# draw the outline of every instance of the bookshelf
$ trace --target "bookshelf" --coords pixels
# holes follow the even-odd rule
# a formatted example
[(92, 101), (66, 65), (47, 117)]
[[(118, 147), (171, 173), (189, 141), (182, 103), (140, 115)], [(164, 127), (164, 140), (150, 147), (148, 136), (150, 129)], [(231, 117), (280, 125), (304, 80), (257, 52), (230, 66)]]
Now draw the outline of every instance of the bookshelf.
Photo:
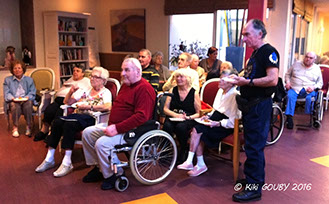
[(89, 69), (89, 65), (88, 36), (87, 30), (88, 24), (88, 15), (83, 14), (79, 13), (75, 13), (56, 11), (48, 11), (44, 13), (44, 24), (45, 46), (45, 50), (46, 66), (51, 68), (54, 70), (56, 77), (56, 90), (67, 80), (72, 76), (72, 71), (75, 66), (83, 66)]

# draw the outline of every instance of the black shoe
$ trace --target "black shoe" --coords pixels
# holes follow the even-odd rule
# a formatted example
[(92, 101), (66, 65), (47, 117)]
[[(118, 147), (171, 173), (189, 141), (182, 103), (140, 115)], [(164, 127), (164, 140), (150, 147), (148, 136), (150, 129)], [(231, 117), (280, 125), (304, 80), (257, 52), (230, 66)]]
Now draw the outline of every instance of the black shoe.
[(248, 191), (244, 190), (244, 191), (237, 193), (233, 194), (232, 199), (233, 201), (238, 202), (248, 202), (261, 200), (261, 193), (260, 193), (256, 191)]
[(48, 134), (49, 133), (44, 133), (41, 131), (37, 133), (34, 138), (34, 141), (40, 141), (45, 139)]
[(105, 179), (101, 185), (101, 189), (104, 190), (109, 190), (115, 187), (115, 182), (117, 178), (115, 174), (114, 174), (110, 177)]
[(294, 125), (292, 116), (288, 115), (287, 116), (287, 128), (289, 129), (293, 129)]
[(103, 180), (103, 176), (101, 172), (100, 172), (98, 167), (96, 166), (85, 176), (84, 176), (82, 181), (85, 183), (97, 182)]

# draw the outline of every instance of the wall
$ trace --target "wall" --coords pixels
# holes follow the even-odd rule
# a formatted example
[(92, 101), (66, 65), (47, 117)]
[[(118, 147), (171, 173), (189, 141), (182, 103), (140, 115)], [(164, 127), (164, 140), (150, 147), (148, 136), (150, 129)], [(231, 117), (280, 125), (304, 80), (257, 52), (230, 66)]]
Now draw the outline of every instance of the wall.
[(108, 53), (112, 52), (111, 47), (110, 18), (110, 10), (115, 9), (121, 9), (146, 8), (146, 48), (150, 49), (152, 53), (160, 49), (165, 55), (166, 60), (168, 57), (168, 36), (169, 30), (168, 26), (169, 22), (169, 17), (164, 15), (164, 0), (144, 0), (142, 1), (126, 0), (117, 1), (113, 0), (59, 0), (55, 1), (41, 0), (34, 0), (34, 9), (36, 44), (36, 55), (37, 67), (45, 66), (44, 46), (43, 29), (43, 11), (52, 10), (57, 10), (71, 12), (86, 12), (91, 13), (89, 20), (89, 27), (95, 27), (98, 38), (98, 44), (99, 52), (106, 52)]
[(270, 12), (269, 19), (267, 19), (266, 23), (268, 34), (266, 40), (268, 42), (277, 49), (280, 55), (280, 62), (279, 77), (283, 77), (288, 67), (289, 44), (289, 30), (291, 21), (290, 19), (292, 7), (292, 0), (279, 0), (275, 0), (274, 3), (274, 8)]
[(98, 26), (99, 38), (99, 51), (106, 53), (112, 52), (111, 43), (110, 16), (110, 10), (125, 9), (146, 8), (146, 15), (145, 13), (146, 20), (146, 48), (150, 50), (152, 53), (159, 50), (164, 53), (164, 63), (167, 64), (168, 55), (168, 51), (169, 17), (164, 15), (164, 0), (156, 0), (158, 1), (150, 0), (137, 1), (133, 0), (123, 0), (119, 1), (113, 0), (99, 0), (98, 3), (97, 14), (97, 18), (103, 20), (99, 22)]
[(21, 59), (21, 51), (22, 53), (21, 44), (21, 34), (20, 23), (19, 4), (19, 0), (10, 0), (12, 1), (4, 0), (0, 0), (0, 55), (0, 65), (4, 64), (5, 55), (5, 51), (6, 47), (10, 45), (15, 47), (16, 58)]
[[(88, 27), (96, 27), (98, 18), (95, 14), (97, 14), (96, 10), (98, 1), (88, 0), (55, 0), (57, 1), (49, 0), (34, 0), (34, 14), (36, 47), (36, 67), (44, 67), (45, 65), (44, 37), (43, 18), (43, 11), (49, 11), (56, 10), (61, 11), (81, 13), (86, 12), (86, 13), (91, 13), (90, 19), (89, 17), (88, 21)], [(58, 39), (53, 39), (56, 40)]]

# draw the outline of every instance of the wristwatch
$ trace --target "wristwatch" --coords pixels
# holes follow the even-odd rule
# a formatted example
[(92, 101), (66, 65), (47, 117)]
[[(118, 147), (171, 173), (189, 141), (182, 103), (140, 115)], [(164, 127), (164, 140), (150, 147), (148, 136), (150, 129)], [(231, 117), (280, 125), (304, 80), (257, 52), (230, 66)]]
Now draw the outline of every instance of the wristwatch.
[(248, 85), (250, 86), (254, 86), (253, 79), (254, 78), (251, 78)]

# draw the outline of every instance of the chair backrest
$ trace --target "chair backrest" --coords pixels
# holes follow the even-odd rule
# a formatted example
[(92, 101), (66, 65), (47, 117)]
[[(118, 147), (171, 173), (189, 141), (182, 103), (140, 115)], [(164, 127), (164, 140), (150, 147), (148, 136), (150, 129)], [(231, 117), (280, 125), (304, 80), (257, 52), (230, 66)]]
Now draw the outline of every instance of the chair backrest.
[(200, 98), (203, 102), (207, 103), (212, 106), (219, 88), (218, 89), (218, 84), (220, 79), (218, 78), (214, 78), (205, 82), (201, 89)]
[(49, 68), (37, 68), (30, 73), (30, 77), (33, 78), (34, 82), (37, 92), (39, 92), (42, 90), (48, 89), (49, 90), (53, 90), (55, 85), (55, 75), (53, 70)]
[(93, 70), (85, 70), (84, 75), (84, 77), (90, 78), (92, 71)]
[(113, 103), (118, 93), (121, 86), (118, 80), (113, 78), (108, 78), (107, 82), (105, 86), (105, 87), (111, 91), (112, 97), (112, 101)]
[(329, 67), (328, 65), (324, 65), (320, 64), (319, 66), (320, 66), (322, 74), (323, 81), (323, 85), (322, 89), (324, 93), (325, 94), (326, 94), (328, 90), (329, 76)]

